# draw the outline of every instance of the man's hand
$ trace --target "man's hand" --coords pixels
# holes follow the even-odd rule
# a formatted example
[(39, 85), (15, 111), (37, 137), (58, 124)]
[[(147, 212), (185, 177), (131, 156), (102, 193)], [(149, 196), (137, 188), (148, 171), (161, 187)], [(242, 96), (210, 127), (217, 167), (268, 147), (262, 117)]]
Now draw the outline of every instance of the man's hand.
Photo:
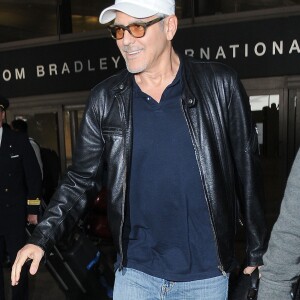
[(257, 267), (258, 266), (252, 267), (249, 266), (245, 268), (243, 272), (245, 275), (251, 275), (251, 274)]
[(14, 286), (18, 284), (20, 277), (21, 270), (25, 262), (32, 259), (32, 262), (29, 271), (31, 275), (33, 275), (37, 272), (39, 265), (40, 262), (44, 254), (44, 250), (41, 248), (35, 245), (31, 244), (26, 244), (18, 253), (16, 259), (12, 267), (11, 278), (11, 282), (12, 286)]
[(27, 217), (27, 222), (32, 225), (34, 225), (38, 224), (38, 216), (33, 214), (29, 214)]

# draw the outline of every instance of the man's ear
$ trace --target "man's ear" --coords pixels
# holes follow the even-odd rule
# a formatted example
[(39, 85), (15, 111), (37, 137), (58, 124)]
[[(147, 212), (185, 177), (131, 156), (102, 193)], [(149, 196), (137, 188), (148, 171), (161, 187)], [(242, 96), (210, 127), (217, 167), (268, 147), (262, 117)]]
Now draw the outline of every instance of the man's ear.
[(165, 20), (165, 27), (167, 38), (168, 40), (172, 40), (174, 37), (177, 31), (178, 21), (177, 17), (174, 15), (170, 15), (172, 16), (168, 16)]

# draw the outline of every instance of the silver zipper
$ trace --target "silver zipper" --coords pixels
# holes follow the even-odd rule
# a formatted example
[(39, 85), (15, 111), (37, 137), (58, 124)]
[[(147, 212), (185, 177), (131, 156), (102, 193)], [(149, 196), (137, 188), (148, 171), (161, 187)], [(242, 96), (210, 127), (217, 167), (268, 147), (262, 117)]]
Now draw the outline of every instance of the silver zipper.
[[(119, 267), (118, 268), (120, 272), (123, 268), (123, 264), (124, 256), (122, 244), (122, 232), (124, 223), (125, 213), (124, 211), (125, 207), (127, 180), (127, 165), (125, 162), (125, 168), (124, 177), (125, 175), (123, 186), (123, 192), (122, 211), (122, 216), (119, 233), (119, 239), (120, 257), (121, 255), (120, 263)], [(126, 135), (123, 136), (124, 140), (124, 150), (123, 152), (124, 160), (126, 163)], [(124, 106), (121, 100), (120, 102), (117, 96), (115, 96), (115, 99), (117, 99), (120, 105), (121, 104), (122, 104), (123, 110), (123, 118), (125, 118)]]
[[(222, 275), (226, 276), (226, 272), (225, 272), (221, 262), (216, 234), (214, 226), (212, 220), (212, 215), (209, 204), (208, 202), (206, 192), (204, 187), (204, 194), (206, 202), (209, 212), (210, 217), (210, 221), (212, 229), (214, 236), (214, 240), (216, 245), (218, 258), (219, 260), (220, 266), (219, 264), (218, 268), (222, 273)], [(181, 106), (183, 113), (184, 117), (186, 121), (191, 138), (197, 162), (201, 180), (202, 180), (203, 183), (203, 178), (200, 166), (200, 162), (196, 153), (197, 146), (194, 141), (193, 136), (190, 129), (189, 123), (187, 118), (187, 114), (184, 107), (183, 102), (185, 100), (181, 99)]]

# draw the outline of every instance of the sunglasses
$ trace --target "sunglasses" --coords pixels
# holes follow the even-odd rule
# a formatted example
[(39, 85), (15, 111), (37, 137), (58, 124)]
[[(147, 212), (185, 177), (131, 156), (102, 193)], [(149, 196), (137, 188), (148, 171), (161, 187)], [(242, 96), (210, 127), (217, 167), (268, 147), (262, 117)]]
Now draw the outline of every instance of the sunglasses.
[(138, 23), (140, 22), (133, 23), (127, 26), (119, 25), (110, 25), (107, 27), (110, 32), (113, 39), (118, 40), (123, 39), (125, 31), (126, 29), (133, 37), (137, 38), (141, 38), (145, 36), (147, 28), (159, 22), (165, 18), (166, 17), (160, 17), (144, 23)]

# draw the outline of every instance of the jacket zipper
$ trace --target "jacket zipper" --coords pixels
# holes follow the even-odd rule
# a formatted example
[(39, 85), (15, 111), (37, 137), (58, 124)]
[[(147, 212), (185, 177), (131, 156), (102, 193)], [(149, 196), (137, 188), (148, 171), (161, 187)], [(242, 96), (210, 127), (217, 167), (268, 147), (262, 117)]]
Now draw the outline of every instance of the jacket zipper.
[[(187, 113), (183, 99), (181, 99), (181, 106), (185, 120), (187, 124), (189, 132), (192, 142), (195, 153), (196, 158), (198, 166), (199, 174), (200, 172), (200, 177), (203, 183), (203, 178), (201, 169), (201, 165), (197, 154), (197, 148), (198, 148), (195, 142), (195, 139), (192, 132), (191, 133), (191, 128)], [(218, 269), (220, 270), (223, 276), (226, 276), (226, 273), (222, 264), (220, 256), (218, 243), (214, 225), (212, 219), (212, 215), (211, 210), (209, 205), (205, 188), (204, 189), (204, 194), (209, 213), (210, 217), (210, 221), (214, 236), (215, 243), (216, 245), (219, 263)]]
[(124, 139), (123, 154), (125, 167), (124, 174), (123, 192), (122, 207), (122, 215), (120, 227), (119, 232), (119, 241), (120, 255), (121, 257), (119, 266), (118, 268), (120, 272), (123, 268), (123, 264), (124, 256), (122, 244), (122, 234), (124, 222), (125, 214), (124, 210), (125, 208), (126, 193), (127, 183), (127, 163), (126, 144), (126, 137), (125, 130), (126, 132), (126, 127), (124, 123), (125, 115), (124, 107), (122, 102), (116, 95), (115, 98), (123, 109), (122, 114), (123, 112), (123, 141)]

